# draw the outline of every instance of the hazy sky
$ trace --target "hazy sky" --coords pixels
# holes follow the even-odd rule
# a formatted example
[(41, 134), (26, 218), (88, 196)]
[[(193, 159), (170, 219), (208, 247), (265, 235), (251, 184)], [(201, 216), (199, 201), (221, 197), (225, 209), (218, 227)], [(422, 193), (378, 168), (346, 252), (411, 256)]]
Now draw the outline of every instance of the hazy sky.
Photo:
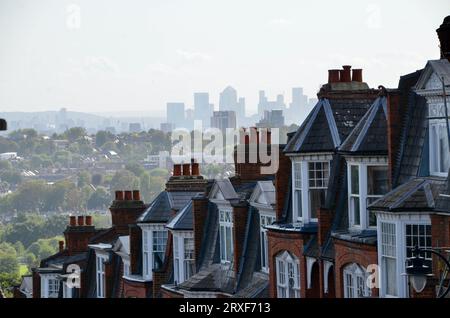
[(66, 108), (70, 110), (96, 112), (143, 111), (158, 115), (164, 114), (165, 103), (169, 101), (182, 101), (191, 107), (193, 91), (208, 91), (216, 108), (220, 91), (228, 85), (234, 86), (247, 100), (247, 109), (252, 113), (256, 108), (258, 89), (265, 89), (272, 100), (279, 93), (285, 93), (286, 100), (290, 102), (292, 86), (302, 86), (308, 95), (315, 96), (320, 84), (327, 80), (327, 70), (347, 64), (364, 69), (363, 76), (370, 86), (376, 87), (380, 84), (392, 87), (397, 85), (399, 76), (423, 67), (427, 59), (439, 58), (438, 40), (435, 31), (450, 10), (449, 0), (418, 1), (404, 0), (375, 1), (353, 0), (342, 1), (258, 0), (36, 0), (0, 0), (0, 111), (30, 111)]

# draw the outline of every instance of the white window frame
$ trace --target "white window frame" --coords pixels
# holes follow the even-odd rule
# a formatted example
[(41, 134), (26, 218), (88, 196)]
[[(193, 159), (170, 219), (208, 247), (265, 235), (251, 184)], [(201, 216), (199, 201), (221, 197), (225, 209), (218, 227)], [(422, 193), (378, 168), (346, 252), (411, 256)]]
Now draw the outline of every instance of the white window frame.
[[(233, 261), (234, 251), (234, 240), (233, 236), (234, 234), (233, 213), (232, 209), (219, 208), (219, 227), (220, 249), (220, 259), (222, 264), (229, 264)], [(230, 235), (228, 241), (228, 234)]]
[[(41, 298), (58, 298), (60, 285), (60, 281), (57, 274), (40, 274), (41, 276)], [(52, 286), (57, 286), (56, 290), (51, 294), (51, 290), (50, 286), (52, 282), (54, 285), (56, 281), (56, 285)]]
[[(174, 266), (174, 280), (178, 285), (189, 279), (191, 275), (195, 274), (194, 243), (194, 236), (192, 231), (188, 231), (184, 232), (173, 231), (173, 244)], [(192, 251), (186, 251), (186, 244), (192, 244)], [(189, 266), (193, 270), (189, 271)], [(186, 257), (189, 256), (189, 258)]]
[[(396, 215), (392, 215), (392, 213), (381, 212), (377, 212), (378, 222), (377, 230), (378, 236), (378, 261), (380, 265), (380, 297), (396, 297), (405, 298), (409, 297), (409, 290), (407, 277), (403, 274), (406, 270), (407, 248), (407, 225), (431, 225), (429, 214), (425, 213), (416, 213), (412, 214), (404, 213), (397, 213)], [(396, 279), (396, 287), (397, 291), (395, 295), (387, 294), (385, 281), (386, 279), (386, 274), (384, 261), (384, 257), (390, 257), (396, 260), (396, 271), (395, 275)], [(386, 255), (383, 245), (383, 239), (382, 224), (393, 224), (395, 227), (395, 249), (388, 254), (396, 256)], [(431, 255), (427, 255), (427, 259), (431, 261)]]
[[(153, 272), (155, 259), (154, 255), (161, 252), (155, 250), (154, 240), (155, 232), (160, 232), (164, 233), (163, 239), (164, 243), (160, 246), (163, 246), (163, 251), (162, 251), (164, 257), (167, 244), (168, 231), (163, 224), (140, 224), (142, 231), (142, 240), (143, 274), (143, 278), (147, 280), (153, 280)], [(165, 234), (165, 240), (164, 238)]]
[(367, 284), (368, 275), (365, 269), (360, 265), (355, 263), (351, 263), (344, 267), (343, 271), (344, 293), (344, 298), (363, 298), (371, 296), (371, 290)]
[[(299, 259), (288, 252), (287, 251), (283, 251), (275, 258), (276, 268), (277, 298), (301, 298), (300, 291), (300, 266)], [(290, 278), (292, 278), (294, 283), (292, 289), (294, 293), (293, 295), (290, 294), (290, 290), (289, 285)], [(291, 273), (289, 266), (292, 270)]]
[(64, 281), (62, 284), (63, 288), (63, 298), (73, 298), (73, 289), (75, 288), (71, 288), (66, 284), (68, 283)]
[[(429, 119), (429, 156), (430, 158), (429, 163), (430, 175), (437, 176), (446, 177), (448, 173), (448, 169), (441, 173), (441, 155), (442, 153), (450, 156), (449, 151), (442, 151), (439, 141), (439, 131), (443, 129), (445, 137), (444, 138), (447, 142), (447, 130), (446, 123), (445, 119)], [(429, 103), (428, 109), (429, 117), (445, 117), (444, 107), (444, 103), (437, 104), (433, 103)]]
[(269, 267), (268, 244), (268, 240), (267, 233), (268, 231), (266, 227), (268, 225), (274, 224), (276, 217), (274, 213), (264, 213), (260, 211), (260, 247), (261, 253), (260, 257), (261, 261), (261, 270), (266, 273), (269, 273)]
[(125, 277), (129, 277), (131, 273), (130, 260), (127, 260), (122, 258), (123, 266), (123, 276)]
[[(367, 229), (369, 228), (374, 229), (378, 228), (376, 224), (370, 225), (370, 212), (367, 208), (368, 204), (367, 203), (369, 198), (380, 198), (384, 195), (368, 195), (368, 171), (369, 167), (388, 167), (388, 164), (374, 163), (352, 162), (348, 162), (347, 167), (347, 176), (348, 198), (348, 202), (349, 226), (352, 228), (363, 229)], [(359, 183), (358, 194), (352, 194), (352, 185), (351, 170), (353, 166), (358, 168)], [(353, 202), (354, 198), (359, 198), (359, 224), (355, 224), (355, 214)]]
[(106, 267), (105, 263), (107, 262), (109, 258), (108, 255), (96, 252), (96, 294), (97, 298), (105, 298), (106, 296), (106, 278), (105, 271)]
[[(301, 158), (296, 158), (291, 158), (292, 172), (292, 195), (293, 223), (300, 222), (307, 224), (311, 222), (316, 222), (318, 221), (317, 217), (313, 218), (312, 216), (310, 194), (310, 190), (322, 189), (325, 190), (325, 195), (328, 187), (329, 179), (330, 175), (331, 161), (326, 159), (320, 160), (305, 160)], [(318, 186), (310, 186), (310, 177), (309, 164), (319, 164), (317, 163), (328, 164), (328, 169), (322, 171), (327, 171), (327, 177), (320, 179), (326, 185)], [(298, 201), (297, 192), (301, 192), (301, 205)]]

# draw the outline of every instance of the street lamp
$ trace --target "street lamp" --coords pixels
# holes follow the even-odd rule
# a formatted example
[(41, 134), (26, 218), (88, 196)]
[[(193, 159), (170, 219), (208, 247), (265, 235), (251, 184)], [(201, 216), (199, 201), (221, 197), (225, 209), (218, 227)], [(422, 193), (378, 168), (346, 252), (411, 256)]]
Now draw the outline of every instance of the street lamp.
[[(407, 260), (406, 273), (412, 286), (417, 293), (422, 292), (426, 285), (427, 278), (433, 276), (431, 267), (425, 265), (425, 258), (420, 256), (420, 252), (429, 252), (437, 256), (445, 262), (447, 269), (446, 267), (445, 273), (447, 273), (450, 269), (450, 263), (443, 255), (433, 249), (421, 248), (417, 246), (412, 251), (413, 256)], [(439, 295), (438, 294), (438, 298), (444, 298), (450, 291), (450, 283), (446, 290), (443, 294)], [(442, 285), (445, 278), (445, 274), (441, 281)]]

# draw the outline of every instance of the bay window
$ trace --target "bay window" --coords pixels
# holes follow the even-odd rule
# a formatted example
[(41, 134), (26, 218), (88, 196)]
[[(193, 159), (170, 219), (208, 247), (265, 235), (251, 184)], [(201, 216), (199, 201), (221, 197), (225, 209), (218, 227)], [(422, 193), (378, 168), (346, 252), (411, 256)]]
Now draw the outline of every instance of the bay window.
[(123, 276), (127, 277), (128, 276), (130, 275), (130, 261), (128, 260), (123, 260)]
[(163, 225), (154, 225), (152, 226), (146, 226), (142, 228), (143, 234), (142, 250), (143, 256), (143, 274), (145, 279), (152, 279), (152, 273), (153, 269), (157, 269), (163, 264), (164, 260), (166, 246), (168, 234), (167, 228), (166, 230)]
[(395, 224), (391, 223), (381, 223), (381, 266), (383, 293), (386, 296), (398, 296), (398, 291), (397, 274), (398, 276), (397, 263), (398, 259), (397, 258), (396, 233), (396, 228)]
[[(449, 147), (446, 123), (445, 119), (431, 119), (429, 122), (430, 162), (430, 172), (432, 175), (447, 176), (450, 165), (450, 160)], [(445, 110), (443, 104), (433, 104), (429, 103), (429, 118), (445, 117)]]
[(368, 297), (371, 295), (371, 291), (367, 284), (368, 275), (366, 271), (363, 267), (358, 264), (353, 263), (346, 266), (343, 271), (344, 285), (344, 298), (359, 298)]
[(286, 251), (285, 251), (276, 256), (276, 266), (277, 288), (277, 298), (300, 298), (300, 287), (299, 264), (299, 260)]
[(267, 231), (266, 226), (271, 224), (275, 222), (275, 216), (273, 215), (267, 215), (261, 214), (260, 217), (260, 238), (261, 260), (261, 268), (264, 272), (268, 272), (269, 271), (268, 250), (268, 244)]
[(60, 281), (55, 274), (41, 274), (41, 297), (44, 298), (58, 298), (60, 285)]
[(326, 192), (328, 185), (329, 176), (330, 172), (329, 161), (303, 161), (293, 158), (292, 164), (293, 194), (293, 223), (300, 221), (306, 223), (313, 221), (317, 221), (317, 209), (325, 202)]
[[(406, 257), (409, 258), (413, 256), (413, 251), (414, 247), (419, 246), (420, 248), (429, 249), (432, 247), (431, 240), (431, 225), (427, 224), (406, 224)], [(425, 265), (431, 267), (431, 262), (432, 258), (430, 252), (424, 252), (422, 256), (425, 258)]]
[(348, 166), (348, 200), (350, 225), (353, 227), (357, 227), (363, 229), (370, 227), (376, 227), (377, 222), (375, 214), (367, 209), (368, 206), (388, 192), (388, 169), (387, 165), (373, 165), (360, 162), (358, 163), (351, 162)]
[(174, 262), (174, 279), (178, 284), (183, 282), (188, 279), (195, 273), (194, 250), (194, 240), (192, 232), (185, 232), (181, 233), (173, 233), (173, 240)]
[(220, 247), (220, 258), (222, 263), (230, 263), (232, 262), (234, 250), (233, 245), (233, 227), (232, 212), (229, 210), (219, 210), (219, 225)]

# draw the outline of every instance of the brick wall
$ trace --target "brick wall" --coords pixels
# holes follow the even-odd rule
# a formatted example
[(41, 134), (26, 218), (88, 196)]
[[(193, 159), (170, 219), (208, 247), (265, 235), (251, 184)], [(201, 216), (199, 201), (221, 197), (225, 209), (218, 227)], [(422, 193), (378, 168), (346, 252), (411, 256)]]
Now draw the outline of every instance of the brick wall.
[(245, 233), (248, 216), (248, 203), (246, 201), (234, 204), (233, 205), (233, 224), (234, 230), (233, 228), (234, 259), (234, 266), (235, 276), (238, 272), (242, 254), (244, 246), (243, 245), (245, 237)]
[[(349, 264), (356, 263), (366, 268), (369, 264), (378, 264), (378, 259), (376, 246), (354, 243), (335, 239), (335, 285), (336, 289), (335, 290), (336, 298), (343, 298), (344, 296), (343, 269)], [(379, 292), (376, 288), (372, 290), (372, 297), (377, 297)]]
[[(199, 258), (204, 230), (206, 217), (208, 212), (208, 199), (205, 197), (196, 197), (192, 199), (193, 203), (193, 219), (194, 241), (195, 257), (196, 263), (198, 262)], [(196, 264), (197, 267), (199, 264)]]
[(39, 273), (38, 273), (34, 270), (32, 270), (32, 278), (33, 284), (32, 288), (33, 292), (33, 298), (41, 298), (41, 279)]
[(152, 282), (140, 282), (130, 281), (126, 279), (124, 279), (123, 286), (123, 292), (124, 298), (147, 298), (149, 294), (149, 293), (152, 289)]
[(276, 201), (276, 219), (279, 220), (282, 218), (282, 215), (285, 201), (288, 194), (290, 175), (291, 177), (291, 162), (289, 158), (284, 153), (280, 152), (279, 161), (279, 168), (275, 176)]
[(183, 294), (175, 292), (176, 291), (165, 289), (166, 288), (161, 288), (161, 298), (171, 299), (175, 299), (184, 298)]
[(131, 274), (137, 275), (141, 274), (139, 270), (140, 263), (139, 265), (139, 263), (140, 255), (142, 251), (142, 231), (140, 227), (135, 224), (131, 225), (130, 225), (129, 229), (130, 237), (130, 268)]
[(318, 217), (318, 240), (319, 246), (323, 246), (327, 238), (332, 225), (334, 214), (331, 210), (323, 208), (319, 208), (317, 213)]
[(277, 255), (283, 251), (287, 251), (293, 255), (300, 259), (301, 292), (304, 298), (305, 293), (303, 287), (306, 286), (306, 265), (302, 255), (304, 238), (299, 232), (280, 232), (272, 230), (268, 230), (268, 244), (269, 266), (270, 269), (269, 274), (269, 297), (277, 298), (276, 262), (275, 259)]

